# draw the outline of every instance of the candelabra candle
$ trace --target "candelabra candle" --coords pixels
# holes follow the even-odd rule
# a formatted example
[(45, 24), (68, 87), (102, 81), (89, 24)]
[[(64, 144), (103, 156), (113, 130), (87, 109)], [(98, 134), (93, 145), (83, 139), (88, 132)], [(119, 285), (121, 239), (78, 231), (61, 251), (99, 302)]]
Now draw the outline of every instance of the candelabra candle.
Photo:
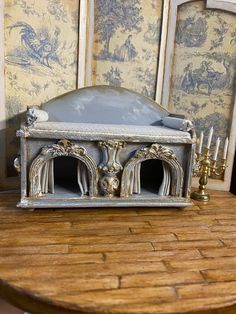
[(203, 139), (204, 137), (203, 131), (202, 130), (200, 134), (199, 145), (198, 150), (198, 154), (201, 154), (202, 152)]
[(220, 139), (218, 136), (215, 149), (213, 159), (215, 162), (217, 159), (217, 158), (219, 150), (220, 143)]
[[(226, 167), (227, 167), (226, 160), (228, 148), (229, 143), (228, 138), (226, 138), (224, 148), (223, 157), (221, 160), (221, 164), (217, 167), (217, 160), (219, 149), (220, 143), (220, 139), (218, 136), (216, 143), (214, 154), (212, 160), (211, 158), (210, 147), (212, 139), (213, 132), (213, 128), (211, 128), (208, 138), (207, 146), (203, 154), (200, 153), (203, 147), (199, 147), (198, 152), (196, 157), (196, 161), (197, 169), (193, 173), (200, 176), (199, 181), (199, 189), (191, 193), (191, 197), (196, 200), (201, 201), (209, 201), (210, 197), (209, 192), (208, 194), (207, 188), (208, 178), (211, 177), (211, 178), (222, 177), (224, 176)], [(201, 143), (201, 137), (200, 140)]]
[(224, 149), (223, 154), (223, 158), (221, 159), (226, 159), (227, 155), (228, 147), (229, 143), (228, 136), (225, 141)]
[(213, 127), (211, 127), (208, 138), (207, 145), (207, 149), (210, 149), (212, 139), (213, 133)]

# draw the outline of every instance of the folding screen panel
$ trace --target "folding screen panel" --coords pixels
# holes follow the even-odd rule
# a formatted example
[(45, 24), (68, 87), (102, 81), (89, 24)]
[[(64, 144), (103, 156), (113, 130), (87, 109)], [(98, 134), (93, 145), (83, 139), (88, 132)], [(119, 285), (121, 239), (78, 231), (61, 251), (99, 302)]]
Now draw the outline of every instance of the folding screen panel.
[(92, 68), (92, 76), (91, 81), (92, 85), (106, 85), (121, 86), (136, 91), (152, 98), (155, 98), (158, 63), (162, 16), (162, 1), (158, 0), (147, 1), (143, 0), (128, 0), (124, 1), (116, 0), (96, 0), (94, 3), (94, 32)]
[(0, 108), (1, 116), (1, 153), (0, 180), (4, 186), (8, 186), (7, 181), (10, 182), (12, 177), (16, 176), (13, 166), (13, 160), (18, 152), (18, 140), (15, 136), (15, 131), (20, 126), (21, 115), (29, 105), (38, 105), (58, 95), (74, 90), (77, 86), (78, 50), (78, 44), (79, 0), (43, 0), (37, 1), (9, 0), (1, 1), (1, 13), (4, 18), (4, 32), (2, 35), (2, 45), (4, 41), (4, 64), (2, 64), (2, 69), (5, 73), (4, 82), (1, 83), (4, 95), (1, 100)]
[[(172, 111), (185, 114), (196, 123), (197, 132), (214, 125), (215, 130), (214, 141), (217, 136), (230, 137), (230, 148), (228, 158), (228, 166), (224, 180), (211, 181), (209, 186), (226, 190), (229, 188), (235, 146), (236, 124), (235, 88), (236, 60), (236, 3), (232, 0), (98, 0), (40, 0), (0, 0), (0, 12), (1, 16), (0, 39), (2, 44), (5, 40), (5, 51), (1, 50), (0, 104), (0, 185), (7, 186), (6, 182), (10, 183), (15, 173), (12, 167), (12, 161), (17, 152), (15, 132), (20, 122), (20, 115), (28, 105), (37, 105), (55, 96), (85, 85), (98, 85), (103, 84), (125, 87), (141, 93), (154, 99)], [(206, 77), (206, 73), (210, 73), (211, 77)], [(3, 23), (5, 18), (5, 28)]]
[(165, 71), (162, 102), (170, 110), (175, 112), (184, 114), (194, 122), (198, 136), (201, 130), (208, 131), (212, 125), (214, 128), (214, 143), (217, 137), (221, 137), (221, 154), (222, 154), (224, 138), (230, 137), (230, 149), (228, 157), (228, 166), (224, 180), (211, 180), (210, 185), (212, 188), (229, 189), (231, 171), (235, 146), (235, 130), (232, 121), (232, 117), (235, 121), (235, 88), (236, 66), (236, 14), (220, 10), (210, 9), (206, 8), (206, 1), (170, 1), (169, 30), (167, 38), (167, 45), (165, 65)]

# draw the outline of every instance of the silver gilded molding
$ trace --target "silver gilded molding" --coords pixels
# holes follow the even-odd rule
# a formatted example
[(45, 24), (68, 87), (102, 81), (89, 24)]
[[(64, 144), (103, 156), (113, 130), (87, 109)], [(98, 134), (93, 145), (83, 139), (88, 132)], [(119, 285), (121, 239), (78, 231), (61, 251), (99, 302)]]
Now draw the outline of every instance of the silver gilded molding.
[(90, 184), (89, 185), (89, 196), (92, 197), (98, 196), (97, 195), (98, 171), (97, 166), (94, 160), (87, 154), (86, 149), (81, 146), (72, 143), (68, 140), (60, 140), (57, 144), (49, 145), (42, 148), (40, 153), (33, 161), (30, 168), (29, 175), (30, 190), (29, 193), (30, 197), (38, 197), (42, 196), (41, 181), (41, 174), (43, 166), (50, 160), (57, 157), (63, 156), (67, 156), (76, 158), (81, 161), (85, 164), (88, 170), (89, 180)]
[(176, 156), (172, 150), (164, 146), (155, 143), (150, 146), (139, 150), (138, 150), (133, 157), (129, 159), (124, 168), (121, 181), (121, 188), (120, 197), (129, 197), (130, 195), (129, 193), (130, 175), (136, 165), (146, 160), (154, 159), (158, 159), (163, 161), (170, 165), (171, 173), (171, 196), (177, 197), (181, 197), (182, 195), (183, 184), (184, 174), (183, 170)]

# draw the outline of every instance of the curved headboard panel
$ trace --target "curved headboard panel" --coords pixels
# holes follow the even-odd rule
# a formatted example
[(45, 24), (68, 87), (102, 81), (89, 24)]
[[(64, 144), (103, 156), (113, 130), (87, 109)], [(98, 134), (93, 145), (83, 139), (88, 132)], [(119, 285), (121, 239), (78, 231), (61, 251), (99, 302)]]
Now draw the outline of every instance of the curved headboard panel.
[(93, 86), (72, 91), (53, 99), (42, 105), (42, 109), (49, 113), (49, 121), (72, 122), (107, 124), (148, 125), (160, 125), (162, 118), (169, 115), (169, 112), (152, 100), (138, 93), (120, 87), (102, 86)]

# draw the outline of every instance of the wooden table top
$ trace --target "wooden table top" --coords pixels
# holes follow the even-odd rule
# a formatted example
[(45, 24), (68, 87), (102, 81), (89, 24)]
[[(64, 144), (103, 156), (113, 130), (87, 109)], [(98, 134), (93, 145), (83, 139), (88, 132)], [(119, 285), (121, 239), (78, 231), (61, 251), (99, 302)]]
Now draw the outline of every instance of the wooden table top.
[(96, 209), (37, 210), (33, 211), (17, 209), (15, 205), (19, 197), (12, 194), (0, 194), (0, 296), (23, 309), (35, 314), (96, 313), (221, 313), (236, 313), (236, 197), (226, 192), (212, 192), (212, 200), (207, 204), (195, 202), (195, 206), (183, 209), (144, 208)]

